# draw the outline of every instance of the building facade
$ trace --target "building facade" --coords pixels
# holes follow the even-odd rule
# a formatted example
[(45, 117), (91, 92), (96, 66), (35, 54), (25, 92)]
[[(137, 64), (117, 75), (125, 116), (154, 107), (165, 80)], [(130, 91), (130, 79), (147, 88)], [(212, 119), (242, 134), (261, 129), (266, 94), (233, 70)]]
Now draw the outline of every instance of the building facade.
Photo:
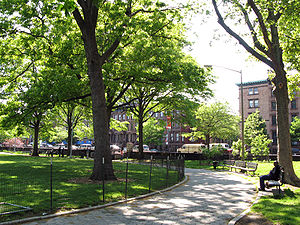
[[(272, 141), (271, 147), (270, 148), (270, 152), (275, 154), (277, 151), (277, 130), (276, 107), (276, 100), (272, 90), (273, 88), (271, 84), (268, 80), (263, 80), (259, 81), (243, 83), (243, 95), (241, 99), (241, 84), (236, 85), (239, 86), (239, 106), (240, 116), (242, 111), (242, 106), (244, 113), (244, 121), (251, 113), (256, 112), (256, 110), (260, 111), (260, 114), (266, 122), (266, 126), (269, 137)], [(295, 97), (295, 100), (290, 101), (289, 106), (289, 113), (290, 111), (289, 122), (291, 122), (294, 117), (300, 117), (300, 97)], [(241, 104), (243, 97), (243, 105)]]

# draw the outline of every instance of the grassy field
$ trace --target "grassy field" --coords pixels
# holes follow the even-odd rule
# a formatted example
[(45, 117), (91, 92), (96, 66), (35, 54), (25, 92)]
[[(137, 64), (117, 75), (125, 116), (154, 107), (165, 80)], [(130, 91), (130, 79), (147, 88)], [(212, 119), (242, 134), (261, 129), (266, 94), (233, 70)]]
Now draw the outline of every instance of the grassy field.
[[(0, 222), (13, 218), (27, 216), (38, 215), (50, 212), (50, 158), (44, 157), (35, 157), (12, 155), (0, 155), (0, 202), (10, 203), (33, 208), (33, 211), (19, 214), (13, 216), (0, 216)], [(77, 159), (61, 158), (55, 157), (52, 164), (53, 184), (53, 211), (60, 211), (79, 208), (101, 204), (103, 201), (102, 182), (91, 182), (88, 178), (92, 171), (94, 161), (85, 159)], [(129, 164), (128, 181), (128, 190), (127, 194), (128, 198), (141, 195), (149, 192), (149, 179), (150, 167), (146, 165), (131, 164)], [(126, 163), (114, 162), (114, 170), (117, 177), (117, 181), (109, 181), (105, 183), (105, 202), (117, 201), (125, 198), (125, 179)], [(170, 186), (178, 182), (177, 172), (169, 171), (168, 176), (168, 182), (166, 182), (166, 168), (157, 167), (153, 167), (151, 179), (151, 191), (163, 189), (166, 185)], [(4, 205), (0, 205), (0, 212), (5, 210)]]
[[(275, 198), (273, 195), (269, 196), (264, 196), (260, 199), (258, 203), (253, 206), (252, 211), (261, 214), (269, 220), (275, 224), (294, 225), (300, 225), (300, 189), (294, 188), (284, 184), (285, 194), (283, 198)], [(258, 162), (258, 167), (254, 177), (246, 177), (251, 181), (259, 187), (259, 176), (266, 174), (273, 168), (273, 162)], [(201, 161), (203, 162), (188, 160), (185, 163), (185, 167), (189, 168), (208, 169), (213, 170), (213, 166), (207, 161)], [(297, 176), (300, 177), (300, 162), (293, 162), (294, 169)], [(222, 169), (220, 166), (218, 169)]]

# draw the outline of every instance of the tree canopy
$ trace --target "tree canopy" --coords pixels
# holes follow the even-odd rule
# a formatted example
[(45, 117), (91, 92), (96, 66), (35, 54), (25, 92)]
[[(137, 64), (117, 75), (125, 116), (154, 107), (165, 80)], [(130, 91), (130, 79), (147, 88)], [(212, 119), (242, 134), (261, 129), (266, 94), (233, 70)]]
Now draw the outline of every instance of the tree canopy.
[(231, 114), (229, 108), (227, 104), (223, 103), (216, 102), (211, 104), (201, 104), (197, 110), (194, 113), (195, 121), (190, 125), (193, 132), (184, 135), (188, 137), (193, 137), (195, 140), (200, 138), (204, 139), (208, 149), (209, 145), (211, 139), (215, 138), (226, 139), (236, 139), (239, 133), (238, 122), (238, 117)]

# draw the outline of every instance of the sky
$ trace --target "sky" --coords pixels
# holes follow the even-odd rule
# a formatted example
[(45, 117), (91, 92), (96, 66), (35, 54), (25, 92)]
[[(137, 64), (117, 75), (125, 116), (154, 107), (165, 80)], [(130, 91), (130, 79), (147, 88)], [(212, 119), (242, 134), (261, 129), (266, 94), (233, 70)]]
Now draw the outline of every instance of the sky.
[[(188, 39), (195, 43), (191, 46), (192, 50), (188, 53), (192, 55), (201, 66), (208, 65), (213, 65), (213, 75), (217, 77), (215, 84), (211, 86), (215, 93), (215, 97), (212, 101), (228, 102), (234, 114), (239, 114), (239, 92), (237, 83), (240, 83), (241, 77), (240, 73), (228, 70), (220, 67), (224, 67), (242, 72), (243, 82), (262, 80), (267, 79), (267, 72), (269, 67), (262, 63), (257, 61), (252, 58), (249, 58), (250, 54), (240, 45), (224, 31), (222, 27), (217, 22), (216, 16), (215, 15), (202, 24), (201, 21), (201, 16), (194, 16), (191, 22), (191, 29), (188, 33)], [(218, 40), (214, 39), (214, 35), (216, 35), (216, 29), (218, 29), (217, 34), (221, 35)]]

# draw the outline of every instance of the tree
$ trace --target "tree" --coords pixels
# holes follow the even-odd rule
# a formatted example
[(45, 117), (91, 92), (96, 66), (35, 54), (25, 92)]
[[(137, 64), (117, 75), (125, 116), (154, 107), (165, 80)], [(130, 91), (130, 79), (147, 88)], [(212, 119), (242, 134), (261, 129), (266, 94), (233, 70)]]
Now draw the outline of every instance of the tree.
[(208, 149), (209, 149), (210, 140), (213, 138), (220, 138), (227, 139), (231, 138), (233, 139), (237, 137), (239, 132), (238, 125), (238, 117), (230, 114), (230, 110), (227, 104), (220, 103), (216, 102), (218, 103), (213, 103), (209, 105), (207, 104), (201, 104), (197, 110), (194, 115), (195, 117), (195, 123), (190, 125), (193, 132), (184, 135), (188, 137), (194, 137), (195, 139), (204, 138)]
[[(137, 119), (138, 124), (139, 144), (139, 154), (142, 159), (143, 157), (143, 124), (151, 118), (155, 112), (171, 111), (176, 109), (175, 106), (179, 103), (183, 104), (193, 98), (186, 96), (192, 96), (195, 98), (206, 97), (210, 96), (210, 90), (207, 86), (211, 82), (211, 78), (207, 72), (203, 69), (190, 57), (180, 52), (181, 49), (163, 48), (156, 49), (152, 48), (153, 50), (158, 52), (156, 57), (152, 57), (154, 61), (152, 65), (155, 69), (154, 71), (148, 69), (151, 65), (142, 71), (145, 75), (143, 80), (142, 78), (139, 83), (132, 84), (128, 90), (124, 100), (128, 105), (129, 110), (134, 114)], [(156, 79), (155, 83), (149, 82), (149, 78), (153, 77), (154, 72)], [(146, 64), (143, 60), (142, 65)], [(133, 101), (130, 105), (129, 101)]]
[[(274, 86), (273, 92), (275, 96), (277, 104), (278, 148), (277, 156), (280, 165), (284, 167), (286, 176), (286, 181), (290, 184), (300, 186), (300, 180), (295, 174), (292, 163), (292, 156), (290, 136), (289, 125), (289, 111), (288, 106), (289, 100), (288, 93), (287, 74), (285, 70), (284, 58), (290, 54), (282, 43), (286, 37), (294, 37), (298, 35), (297, 31), (299, 28), (299, 18), (300, 12), (299, 1), (293, 0), (287, 1), (267, 0), (248, 0), (244, 2), (233, 0), (225, 1), (225, 9), (230, 9), (229, 14), (234, 16), (237, 21), (241, 21), (236, 16), (241, 16), (244, 20), (246, 26), (249, 30), (249, 37), (252, 38), (252, 47), (242, 35), (236, 32), (226, 24), (225, 20), (220, 11), (216, 0), (211, 0), (218, 18), (218, 22), (225, 30), (229, 34), (233, 37), (253, 56), (267, 65), (273, 70), (275, 75), (271, 80)], [(291, 17), (295, 22), (289, 23)], [(291, 53), (295, 56), (295, 50)], [(296, 32), (293, 31), (295, 26)], [(225, 17), (230, 19), (230, 16)]]
[(144, 125), (144, 134), (145, 144), (152, 146), (159, 146), (163, 144), (163, 140), (165, 129), (165, 123), (166, 122), (157, 120), (154, 118), (150, 118)]
[(245, 134), (244, 136), (246, 145), (251, 146), (252, 141), (255, 137), (259, 135), (264, 135), (267, 139), (267, 135), (266, 124), (265, 122), (260, 115), (259, 111), (257, 109), (256, 112), (249, 115), (246, 120), (245, 123)]
[[(81, 32), (85, 50), (92, 101), (94, 131), (96, 148), (94, 163), (94, 168), (90, 179), (101, 180), (103, 172), (106, 180), (115, 179), (113, 171), (109, 146), (108, 125), (109, 124), (105, 99), (105, 92), (103, 78), (103, 69), (105, 64), (117, 51), (120, 47), (124, 47), (129, 44), (131, 39), (136, 39), (138, 34), (152, 36), (171, 36), (165, 32), (173, 25), (175, 20), (180, 16), (175, 9), (171, 10), (167, 9), (164, 3), (157, 2), (155, 5), (151, 1), (141, 2), (138, 1), (134, 2), (130, 0), (127, 2), (120, 1), (110, 2), (107, 1), (102, 3), (91, 0), (78, 0), (77, 2), (80, 8), (74, 7), (73, 15), (79, 27)], [(102, 157), (105, 158), (104, 170), (101, 170)]]
[(58, 112), (57, 112), (60, 119), (59, 120), (63, 126), (67, 129), (67, 138), (68, 148), (68, 152), (71, 152), (72, 146), (73, 132), (78, 124), (83, 119), (84, 113), (84, 109), (82, 106), (78, 105), (77, 106), (74, 102), (72, 103), (68, 102), (70, 103), (64, 103), (59, 107)]
[(269, 139), (268, 139), (266, 135), (260, 134), (258, 134), (258, 135), (251, 139), (251, 152), (256, 158), (260, 158), (264, 156), (268, 156), (269, 154), (269, 144), (273, 141)]

